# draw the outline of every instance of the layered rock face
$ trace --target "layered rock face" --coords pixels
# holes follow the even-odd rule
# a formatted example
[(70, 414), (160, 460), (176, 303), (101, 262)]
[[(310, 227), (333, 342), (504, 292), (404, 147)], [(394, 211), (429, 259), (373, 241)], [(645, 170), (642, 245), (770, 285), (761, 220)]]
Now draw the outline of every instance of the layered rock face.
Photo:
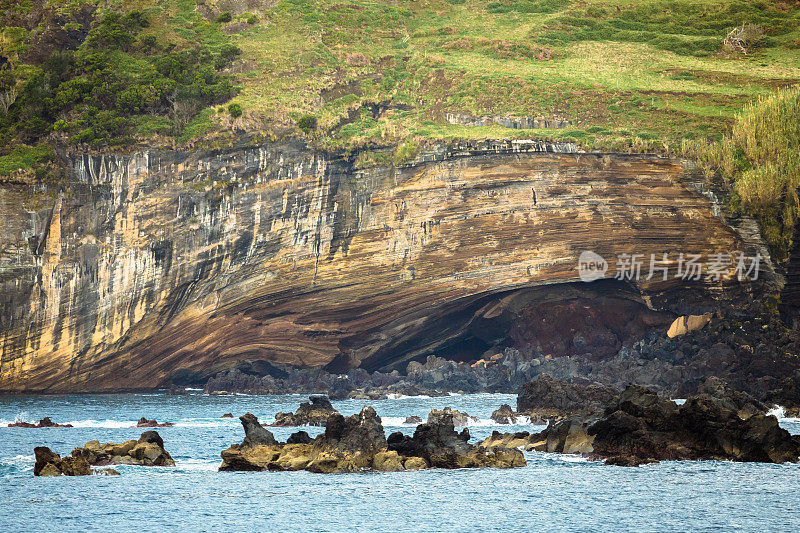
[(762, 253), (762, 280), (771, 281), (769, 260), (758, 242), (720, 219), (715, 204), (685, 181), (676, 162), (636, 156), (553, 153), (558, 146), (506, 143), (454, 147), (401, 168), (354, 169), (349, 163), (314, 152), (297, 142), (202, 153), (142, 152), (127, 156), (70, 156), (71, 178), (67, 188), (34, 190), (11, 184), (0, 185), (0, 391), (105, 391), (168, 386), (176, 375), (208, 376), (242, 361), (265, 361), (302, 366), (324, 365), (336, 372), (358, 367), (389, 372), (434, 354), (471, 362), (502, 340), (529, 342), (525, 328), (514, 330), (515, 324), (537, 324), (543, 309), (552, 308), (559, 317), (580, 316), (589, 333), (560, 346), (560, 330), (538, 334), (543, 349), (570, 354), (605, 344), (612, 351), (650, 327), (666, 328), (677, 315), (700, 314), (759, 292), (762, 285), (721, 280), (632, 280), (579, 283), (576, 266), (580, 252), (589, 249), (608, 259), (612, 277), (617, 254), (670, 254), (673, 275), (678, 253)]

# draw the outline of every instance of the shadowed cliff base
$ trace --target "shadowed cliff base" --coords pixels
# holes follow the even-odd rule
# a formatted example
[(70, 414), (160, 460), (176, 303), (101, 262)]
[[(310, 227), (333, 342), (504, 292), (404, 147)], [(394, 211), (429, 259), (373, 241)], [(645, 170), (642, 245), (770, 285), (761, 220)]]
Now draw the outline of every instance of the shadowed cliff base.
[(603, 358), (598, 358), (591, 352), (556, 357), (539, 352), (529, 343), (519, 348), (507, 347), (491, 356), (471, 364), (430, 356), (423, 362), (411, 361), (402, 372), (369, 372), (360, 368), (341, 374), (329, 373), (320, 368), (308, 369), (286, 368), (280, 378), (261, 374), (255, 369), (260, 365), (244, 363), (210, 377), (195, 375), (196, 381), (175, 383), (180, 386), (203, 386), (207, 394), (250, 393), (254, 394), (325, 393), (334, 398), (380, 399), (392, 395), (443, 395), (449, 393), (501, 392), (517, 393), (524, 384), (541, 376), (550, 376), (581, 387), (591, 384), (600, 384), (619, 391), (630, 383), (643, 385), (671, 397), (681, 398), (699, 392), (711, 377), (722, 378), (733, 390), (746, 392), (769, 405), (777, 404), (794, 410), (800, 407), (800, 360), (795, 354), (800, 352), (800, 338), (796, 332), (785, 328), (775, 313), (764, 313), (752, 305), (750, 317), (714, 317), (703, 328), (670, 338), (663, 329), (652, 329), (640, 339)]

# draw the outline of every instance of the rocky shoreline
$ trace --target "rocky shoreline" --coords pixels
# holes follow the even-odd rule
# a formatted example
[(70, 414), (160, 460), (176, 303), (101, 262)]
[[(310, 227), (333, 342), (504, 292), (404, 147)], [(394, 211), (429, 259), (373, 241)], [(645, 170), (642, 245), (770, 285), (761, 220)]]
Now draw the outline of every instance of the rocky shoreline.
[[(321, 368), (303, 369), (244, 363), (210, 377), (204, 384), (204, 394), (244, 393), (251, 394), (326, 394), (332, 399), (382, 399), (395, 395), (416, 395), (439, 396), (451, 393), (469, 393), (488, 392), (516, 393), (527, 383), (543, 375), (578, 386), (595, 386), (608, 389), (604, 394), (599, 388), (596, 400), (602, 403), (630, 383), (645, 386), (663, 395), (679, 398), (697, 393), (708, 377), (723, 379), (732, 389), (747, 393), (763, 403), (782, 405), (790, 412), (800, 412), (800, 356), (800, 336), (784, 326), (776, 315), (759, 311), (751, 317), (726, 318), (714, 316), (700, 329), (670, 338), (665, 331), (653, 332), (629, 346), (623, 346), (613, 356), (596, 359), (590, 354), (554, 357), (532, 351), (530, 345), (523, 348), (507, 347), (492, 356), (471, 364), (429, 355), (423, 364), (415, 361), (408, 364), (405, 375), (395, 371), (385, 373), (354, 369), (342, 374), (330, 373)], [(560, 402), (571, 402), (568, 387), (561, 391), (560, 399), (552, 398), (544, 409), (558, 408)], [(551, 418), (552, 414), (543, 411), (541, 418)]]
[[(652, 390), (631, 383), (620, 393), (598, 384), (583, 385), (556, 380), (544, 374), (520, 388), (516, 409), (505, 403), (490, 415), (497, 424), (549, 423), (543, 431), (506, 433), (496, 432), (477, 444), (471, 444), (468, 426), (479, 419), (449, 407), (431, 410), (425, 422), (419, 415), (408, 416), (405, 421), (416, 426), (412, 436), (397, 431), (386, 436), (380, 416), (368, 405), (355, 415), (342, 416), (325, 396), (313, 396), (293, 413), (277, 413), (274, 426), (324, 426), (324, 432), (313, 438), (304, 430), (295, 431), (282, 443), (251, 412), (239, 417), (246, 436), (243, 441), (222, 451), (219, 471), (287, 471), (304, 470), (317, 473), (334, 473), (368, 471), (405, 471), (432, 468), (515, 468), (528, 464), (520, 450), (581, 455), (616, 466), (634, 466), (666, 460), (722, 460), (775, 463), (797, 462), (800, 457), (800, 437), (781, 428), (776, 417), (768, 413), (768, 405), (713, 376), (705, 380), (694, 394), (680, 405)], [(62, 458), (46, 447), (36, 447), (34, 476), (107, 474), (114, 475), (115, 471), (94, 472), (90, 467), (114, 465), (176, 466), (160, 435), (153, 430), (142, 433), (139, 439), (116, 444), (91, 441)]]
[(645, 388), (631, 384), (621, 393), (608, 402), (601, 413), (586, 410), (552, 423), (541, 433), (504, 433), (497, 432), (481, 443), (485, 447), (522, 447), (527, 450), (560, 453), (577, 453), (618, 466), (632, 466), (664, 460), (723, 460), (778, 463), (797, 462), (800, 455), (800, 436), (793, 436), (779, 426), (777, 418), (763, 413), (764, 405), (748, 395), (727, 389), (720, 381), (708, 380), (703, 393), (691, 397), (681, 406)]

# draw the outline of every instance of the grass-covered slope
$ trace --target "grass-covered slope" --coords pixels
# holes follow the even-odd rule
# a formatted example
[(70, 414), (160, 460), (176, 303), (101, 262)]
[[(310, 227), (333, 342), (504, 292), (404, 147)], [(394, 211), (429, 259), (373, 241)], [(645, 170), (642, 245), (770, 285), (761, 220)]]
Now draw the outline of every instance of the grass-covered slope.
[(800, 86), (762, 96), (748, 105), (737, 116), (730, 133), (717, 142), (697, 141), (684, 142), (684, 152), (703, 163), (707, 173), (719, 175), (733, 184), (732, 208), (752, 216), (759, 221), (762, 235), (770, 245), (774, 256), (779, 261), (788, 260), (797, 221), (800, 216), (800, 200), (797, 195), (800, 184)]
[[(414, 154), (415, 147), (430, 140), (485, 137), (533, 137), (575, 140), (585, 146), (613, 150), (675, 149), (686, 139), (719, 139), (729, 132), (735, 116), (749, 101), (800, 81), (800, 4), (795, 0), (768, 1), (544, 0), (347, 0), (0, 0), (0, 54), (4, 59), (0, 89), (18, 94), (6, 113), (0, 105), (0, 137), (6, 153), (0, 168), (5, 174), (15, 161), (42, 161), (41, 153), (23, 153), (51, 140), (97, 146), (137, 143), (217, 146), (229, 142), (235, 129), (259, 137), (305, 135), (322, 148), (347, 149), (366, 146), (394, 146), (396, 161)], [(532, 130), (506, 128), (490, 119), (482, 126), (457, 125), (479, 117), (541, 117), (549, 121)], [(723, 43), (730, 30), (745, 25), (754, 30), (744, 48)], [(568, 127), (551, 128), (553, 119)]]
[[(198, 0), (2, 0), (2, 56), (8, 59), (14, 81), (19, 97), (2, 119), (3, 138), (29, 142), (57, 132), (72, 143), (117, 144), (154, 136), (174, 137), (181, 142), (226, 136), (225, 131), (238, 128), (264, 134), (301, 134), (297, 123), (305, 114), (318, 118), (316, 129), (304, 128), (322, 144), (341, 147), (454, 137), (511, 136), (561, 137), (612, 148), (722, 136), (737, 111), (757, 96), (800, 80), (800, 4), (793, 2), (607, 0), (603, 1), (353, 0)], [(574, 126), (560, 130), (520, 131), (499, 126), (466, 127), (448, 123), (445, 113), (568, 119)], [(722, 45), (729, 30), (744, 23), (760, 26), (764, 36), (745, 53)], [(238, 106), (228, 110), (231, 95)]]
[[(245, 66), (238, 80), (243, 89), (237, 99), (245, 111), (243, 124), (254, 128), (266, 118), (269, 123), (291, 128), (302, 115), (313, 114), (319, 118), (318, 135), (325, 142), (339, 146), (454, 137), (498, 136), (538, 136), (571, 138), (584, 143), (618, 149), (664, 142), (672, 145), (684, 138), (719, 137), (730, 125), (733, 115), (754, 97), (800, 80), (800, 34), (797, 30), (800, 13), (797, 3), (761, 2), (734, 2), (582, 1), (554, 0), (487, 2), (473, 0), (383, 1), (333, 1), (287, 0), (276, 4), (257, 24), (232, 34), (233, 41), (244, 51)], [(477, 115), (525, 116), (567, 119), (576, 125), (557, 131), (515, 131), (496, 125), (474, 128), (452, 125), (443, 118), (447, 112)], [(746, 54), (725, 48), (722, 43), (729, 30), (744, 23), (760, 25), (766, 36)], [(390, 109), (379, 114), (363, 105), (390, 102)]]

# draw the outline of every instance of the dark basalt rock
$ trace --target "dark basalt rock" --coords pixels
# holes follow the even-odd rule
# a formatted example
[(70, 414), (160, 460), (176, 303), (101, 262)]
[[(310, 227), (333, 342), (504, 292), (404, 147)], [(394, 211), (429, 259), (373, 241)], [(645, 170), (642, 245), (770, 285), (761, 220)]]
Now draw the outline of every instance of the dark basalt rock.
[(36, 424), (22, 421), (18, 422), (9, 423), (7, 427), (34, 428), (44, 428), (48, 427), (69, 428), (74, 427), (70, 424), (60, 424), (52, 422), (49, 417), (45, 417)]
[[(689, 398), (684, 405), (679, 406), (642, 387), (631, 385), (609, 404), (602, 418), (587, 428), (586, 435), (591, 438), (592, 454), (607, 458), (619, 456), (632, 457), (642, 460), (674, 460), (678, 459), (751, 461), (780, 463), (797, 461), (800, 456), (800, 444), (784, 429), (780, 427), (775, 417), (755, 414), (744, 419), (740, 418), (741, 411), (736, 408), (740, 396), (720, 397), (703, 394)], [(548, 428), (551, 433), (564, 426), (567, 422)]]
[(62, 458), (47, 447), (35, 447), (34, 450), (35, 457), (34, 476), (58, 476), (63, 475), (72, 476), (91, 475), (92, 473), (90, 466), (86, 459), (82, 457), (66, 457)]
[(419, 424), (423, 422), (423, 420), (421, 417), (414, 415), (406, 417), (406, 418), (403, 423), (406, 424)]
[(446, 413), (428, 423), (419, 425), (412, 438), (397, 431), (387, 439), (388, 449), (404, 456), (423, 458), (430, 467), (443, 468), (465, 468), (487, 466), (507, 467), (524, 466), (525, 460), (519, 450), (507, 448), (495, 448), (489, 453), (485, 448), (469, 444), (469, 431), (465, 428), (460, 434), (455, 431), (452, 414)]
[(490, 417), (491, 419), (499, 424), (516, 424), (518, 415), (513, 410), (508, 404), (504, 404), (492, 413)]
[(294, 433), (289, 436), (286, 442), (288, 444), (308, 444), (312, 442), (312, 440), (306, 431), (299, 431)]
[(362, 409), (361, 413), (346, 418), (338, 413), (331, 415), (327, 422), (325, 431), (321, 437), (320, 443), (324, 446), (337, 448), (347, 452), (359, 452), (372, 455), (387, 448), (387, 444), (381, 421), (372, 407), (367, 406)]
[(800, 440), (780, 427), (776, 418), (758, 413), (746, 416), (748, 409), (759, 404), (737, 393), (726, 394), (724, 386), (711, 380), (707, 389), (719, 395), (702, 394), (690, 397), (682, 407), (643, 387), (630, 385), (610, 402), (599, 418), (576, 415), (561, 421), (552, 423), (542, 432), (527, 436), (496, 433), (482, 443), (485, 447), (502, 446), (522, 446), (526, 449), (562, 453), (581, 453), (608, 460), (608, 464), (631, 466), (661, 460), (726, 460), (782, 463), (797, 462), (800, 455)]
[(310, 396), (310, 402), (305, 402), (301, 404), (296, 413), (286, 413), (280, 412), (276, 414), (275, 421), (272, 425), (280, 427), (309, 425), (316, 426), (324, 426), (330, 416), (338, 413), (331, 404), (327, 396), (314, 395), (316, 396)]
[(226, 413), (221, 416), (221, 418), (234, 418), (233, 414), (231, 413)]
[(243, 447), (262, 445), (275, 445), (277, 442), (272, 433), (261, 425), (258, 420), (253, 414), (249, 412), (240, 417), (246, 436), (242, 444)]
[(643, 464), (648, 464), (657, 463), (658, 461), (651, 459), (643, 459), (633, 456), (614, 456), (605, 460), (605, 464), (609, 465), (627, 467), (637, 467)]
[(144, 431), (138, 440), (130, 440), (120, 444), (112, 443), (101, 444), (97, 441), (89, 441), (82, 447), (75, 448), (72, 452), (72, 457), (85, 459), (89, 464), (102, 466), (112, 464), (128, 464), (144, 466), (175, 466), (175, 462), (170, 455), (164, 448), (163, 440), (157, 431)]
[(781, 406), (785, 408), (786, 416), (795, 417), (800, 416), (800, 370), (796, 370), (788, 376), (784, 378), (780, 381), (779, 387), (768, 395), (768, 401)]
[(523, 385), (518, 395), (517, 402), (517, 413), (528, 413), (532, 419), (557, 419), (581, 412), (601, 412), (604, 405), (612, 399), (616, 393), (613, 389), (597, 384), (584, 385), (562, 381), (557, 381), (546, 374), (542, 374), (538, 378)]
[(170, 422), (159, 423), (154, 419), (148, 419), (142, 416), (137, 423), (135, 427), (171, 427), (175, 424)]
[(530, 440), (535, 443), (532, 448), (538, 451), (569, 454), (580, 453), (589, 453), (593, 451), (592, 444), (594, 438), (588, 434), (588, 429), (595, 419), (586, 419), (579, 415), (574, 415), (558, 422), (552, 422), (543, 432), (531, 436)]
[(735, 411), (739, 414), (740, 418), (747, 418), (755, 414), (766, 414), (769, 409), (767, 405), (745, 392), (734, 390), (723, 380), (714, 376), (710, 376), (698, 389), (698, 393), (708, 395), (716, 399), (718, 404), (723, 408)]

